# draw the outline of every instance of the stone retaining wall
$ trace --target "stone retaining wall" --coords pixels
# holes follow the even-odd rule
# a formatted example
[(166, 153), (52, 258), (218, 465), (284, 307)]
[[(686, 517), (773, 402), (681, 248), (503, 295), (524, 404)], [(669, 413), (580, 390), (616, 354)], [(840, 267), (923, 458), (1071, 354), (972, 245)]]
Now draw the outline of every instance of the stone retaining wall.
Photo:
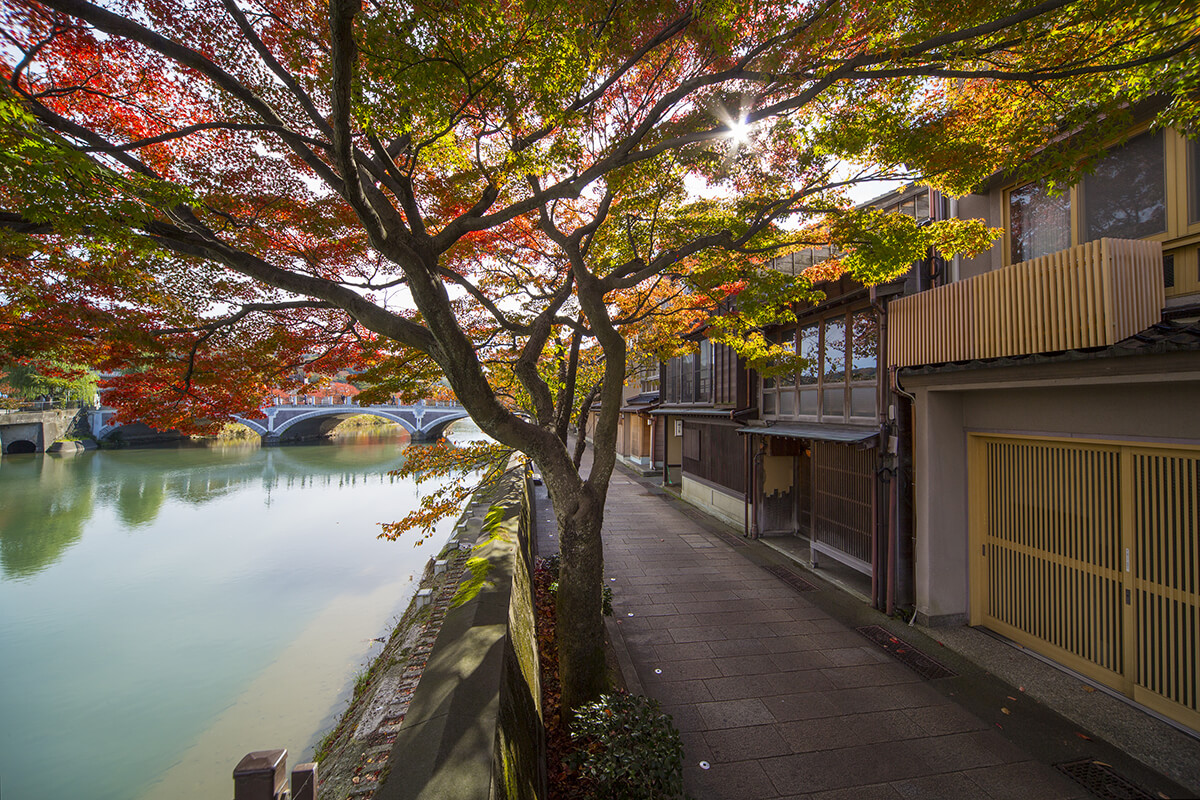
[(392, 749), (389, 770), (373, 795), (374, 800), (489, 800), (533, 800), (545, 796), (544, 743), (531, 585), (531, 492), (525, 467), (515, 467), (495, 487), (482, 519), (477, 515), (471, 519), (479, 527), (463, 581), (447, 613)]
[(320, 800), (493, 800), (534, 800), (545, 796), (544, 739), (531, 581), (532, 493), (526, 468), (516, 465), (498, 481), (474, 497), (455, 529), (454, 536), (427, 571), (419, 592), (365, 679), (365, 692), (357, 696), (333, 733), (320, 763)]

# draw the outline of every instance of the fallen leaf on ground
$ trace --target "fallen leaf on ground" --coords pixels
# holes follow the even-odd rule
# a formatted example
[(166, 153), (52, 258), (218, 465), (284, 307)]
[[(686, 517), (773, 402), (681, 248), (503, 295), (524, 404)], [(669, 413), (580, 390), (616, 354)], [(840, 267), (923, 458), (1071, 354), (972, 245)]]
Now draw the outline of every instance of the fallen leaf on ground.
[(1007, 708), (1003, 707), (1000, 709), (1003, 714), (1007, 715), (1011, 715), (1011, 711)]

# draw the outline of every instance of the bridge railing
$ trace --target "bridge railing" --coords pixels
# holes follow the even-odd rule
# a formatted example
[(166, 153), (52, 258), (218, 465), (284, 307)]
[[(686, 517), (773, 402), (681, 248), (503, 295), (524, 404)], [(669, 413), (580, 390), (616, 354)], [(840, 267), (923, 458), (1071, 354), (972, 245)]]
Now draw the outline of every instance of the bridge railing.
[[(272, 406), (279, 407), (304, 406), (308, 407), (357, 406), (360, 404), (351, 397), (344, 397), (336, 400), (331, 397), (317, 397), (297, 395), (290, 398), (273, 398)], [(423, 403), (426, 408), (461, 408), (462, 404), (455, 400), (439, 400), (425, 399), (417, 402)], [(417, 403), (407, 404), (394, 403), (372, 404), (382, 406), (409, 407), (417, 405)]]

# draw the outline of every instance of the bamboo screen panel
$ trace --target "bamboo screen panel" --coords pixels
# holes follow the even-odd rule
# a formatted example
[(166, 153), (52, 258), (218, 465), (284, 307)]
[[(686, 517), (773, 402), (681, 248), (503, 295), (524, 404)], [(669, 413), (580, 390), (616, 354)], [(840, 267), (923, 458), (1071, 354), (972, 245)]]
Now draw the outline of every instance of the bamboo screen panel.
[(894, 301), (889, 307), (888, 363), (894, 367), (1029, 354), (1112, 345), (1159, 321), (1164, 301), (1161, 242), (1110, 239), (1104, 238)]
[(1157, 448), (979, 436), (983, 448), (971, 465), (978, 541), (971, 579), (980, 583), (975, 598), (978, 621), (1101, 682), (1194, 729), (1200, 730), (1200, 451), (1192, 448)]
[(1080, 668), (1079, 659), (1101, 669), (1087, 672), (1118, 688), (1125, 658), (1121, 582), (1119, 453), (1112, 449), (1017, 440), (988, 441), (986, 447), (987, 488), (985, 550), (986, 585), (984, 623), (1020, 642), (1036, 646), (1032, 639), (1051, 646), (1051, 652), (1073, 668)]
[(1197, 675), (1197, 657), (1200, 652), (1200, 453), (1136, 450), (1132, 454), (1133, 491), (1132, 538), (1134, 549), (1132, 581), (1137, 633), (1137, 655), (1135, 699), (1200, 729), (1200, 682)]
[(875, 451), (831, 442), (814, 441), (813, 450), (815, 539), (867, 564), (872, 564), (874, 470)]

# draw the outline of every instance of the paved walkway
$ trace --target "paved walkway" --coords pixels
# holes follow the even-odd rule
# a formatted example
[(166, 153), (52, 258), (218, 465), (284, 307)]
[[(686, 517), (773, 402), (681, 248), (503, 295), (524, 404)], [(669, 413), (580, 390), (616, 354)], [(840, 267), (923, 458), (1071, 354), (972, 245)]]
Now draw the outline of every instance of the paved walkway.
[[(953, 685), (925, 680), (821, 607), (816, 596), (838, 591), (800, 592), (764, 569), (758, 547), (735, 547), (698, 513), (619, 470), (614, 474), (604, 527), (606, 570), (620, 634), (643, 692), (660, 701), (681, 732), (685, 747), (685, 785), (696, 800), (791, 798), (863, 800), (1010, 798), (1017, 800), (1092, 797), (1083, 787), (1011, 742), (999, 732), (1000, 722), (984, 722), (953, 699), (969, 692), (958, 677)], [(996, 713), (1004, 703), (1022, 713), (1029, 704), (1024, 696), (1004, 698), (1012, 687), (991, 687)], [(552, 523), (539, 525), (540, 552), (557, 549)], [(1077, 750), (1086, 744), (1069, 731), (1059, 736), (1060, 746)], [(854, 613), (887, 621), (864, 606)], [(1041, 745), (1015, 735), (1036, 751)], [(549, 521), (547, 503), (539, 515)]]

